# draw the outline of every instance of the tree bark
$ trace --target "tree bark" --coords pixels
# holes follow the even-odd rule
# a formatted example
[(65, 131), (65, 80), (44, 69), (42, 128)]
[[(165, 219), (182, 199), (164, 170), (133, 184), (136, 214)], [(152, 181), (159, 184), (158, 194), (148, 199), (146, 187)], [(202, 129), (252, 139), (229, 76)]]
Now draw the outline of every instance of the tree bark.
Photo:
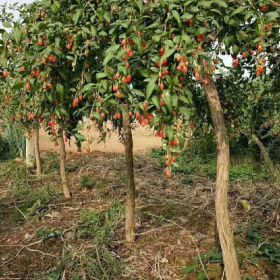
[(62, 131), (60, 132), (59, 133), (59, 137), (58, 139), (60, 151), (60, 173), (62, 184), (64, 196), (67, 200), (68, 199), (71, 197), (71, 193), (70, 192), (67, 178), (66, 173), (66, 152), (64, 140), (63, 133), (63, 131)]
[(37, 176), (41, 176), (42, 174), (41, 158), (40, 154), (39, 137), (39, 128), (36, 128), (35, 131), (35, 151), (36, 167), (36, 172)]
[(259, 148), (264, 161), (270, 172), (272, 176), (276, 179), (277, 183), (279, 183), (280, 181), (280, 174), (279, 170), (274, 164), (266, 148), (260, 139), (254, 134), (251, 135), (252, 140), (256, 143)]
[(252, 140), (256, 143), (260, 150), (260, 151), (265, 163), (271, 172), (274, 172), (275, 170), (274, 165), (272, 161), (266, 148), (259, 138), (254, 134), (251, 135)]
[(34, 139), (35, 138), (31, 136), (27, 136), (26, 139), (26, 163), (27, 167), (32, 168), (36, 167), (35, 166), (35, 160), (34, 162), (35, 156)]
[(130, 121), (128, 113), (124, 113), (124, 125), (125, 147), (125, 156), (126, 160), (127, 178), (127, 187), (126, 202), (125, 225), (125, 233), (127, 242), (132, 243), (135, 241), (135, 189), (134, 174), (133, 151), (133, 141)]
[(230, 164), (229, 142), (224, 120), (224, 116), (216, 87), (212, 77), (209, 77), (209, 84), (205, 85), (205, 89), (209, 106), (211, 112), (211, 116), (216, 137), (218, 154), (217, 163), (216, 193), (215, 203), (216, 213), (217, 228), (222, 251), (225, 268), (225, 272), (227, 280), (240, 280), (241, 278), (234, 242), (233, 235), (230, 223), (228, 205), (229, 170)]

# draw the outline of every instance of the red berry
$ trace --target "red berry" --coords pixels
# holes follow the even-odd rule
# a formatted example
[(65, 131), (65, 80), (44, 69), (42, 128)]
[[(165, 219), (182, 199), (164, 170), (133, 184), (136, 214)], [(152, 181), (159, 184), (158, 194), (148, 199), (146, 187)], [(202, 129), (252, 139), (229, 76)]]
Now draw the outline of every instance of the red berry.
[(2, 74), (5, 79), (7, 79), (10, 75), (11, 74), (7, 71), (3, 71), (3, 74)]
[(161, 48), (160, 51), (160, 56), (162, 57), (165, 53), (165, 48)]
[(197, 36), (197, 40), (198, 42), (202, 42), (204, 40), (204, 36), (205, 35), (201, 34)]
[(113, 86), (113, 92), (117, 92), (119, 88), (117, 84)]
[(263, 50), (264, 50), (262, 45), (260, 43), (258, 46), (257, 44), (257, 48), (258, 52), (263, 52)]
[(172, 174), (170, 170), (166, 170), (165, 173), (166, 178), (171, 179), (172, 178)]

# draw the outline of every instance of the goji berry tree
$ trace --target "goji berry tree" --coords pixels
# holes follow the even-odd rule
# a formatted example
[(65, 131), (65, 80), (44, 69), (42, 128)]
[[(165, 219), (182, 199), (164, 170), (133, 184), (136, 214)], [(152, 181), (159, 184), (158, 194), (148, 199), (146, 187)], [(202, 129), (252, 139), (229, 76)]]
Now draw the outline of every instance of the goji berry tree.
[[(13, 93), (19, 96), (14, 98), (19, 102), (19, 106), (23, 120), (40, 119), (48, 132), (57, 138), (60, 146), (61, 156), (61, 177), (65, 197), (71, 197), (66, 176), (65, 167), (66, 156), (64, 138), (76, 137), (79, 142), (83, 140), (83, 136), (77, 132), (77, 125), (84, 115), (79, 110), (86, 97), (83, 93), (90, 88), (84, 86), (85, 82), (90, 82), (92, 75), (90, 69), (97, 63), (96, 54), (99, 48), (95, 39), (97, 30), (102, 29), (102, 25), (95, 23), (101, 18), (92, 18), (92, 6), (87, 3), (81, 6), (79, 2), (66, 1), (60, 2), (41, 1), (20, 8), (20, 22), (13, 25), (12, 32), (4, 32), (5, 43), (3, 47), (2, 53), (5, 58), (6, 69), (3, 73), (4, 79), (8, 72), (14, 82)], [(39, 112), (28, 112), (32, 109)]]
[[(240, 279), (240, 272), (234, 247), (233, 236), (229, 220), (227, 191), (229, 183), (229, 146), (226, 126), (218, 92), (215, 84), (216, 80), (218, 54), (224, 52), (231, 53), (234, 58), (233, 65), (236, 69), (240, 63), (238, 55), (256, 48), (257, 53), (254, 65), (257, 76), (261, 76), (265, 73), (264, 56), (270, 59), (271, 55), (266, 51), (275, 41), (279, 35), (278, 31), (279, 5), (272, 1), (225, 2), (221, 0), (205, 1), (141, 1), (131, 1), (128, 6), (126, 1), (111, 1), (110, 20), (112, 43), (103, 62), (104, 70), (98, 76), (107, 102), (119, 107), (123, 100), (129, 100), (144, 118), (144, 123), (150, 124), (154, 128), (165, 138), (166, 147), (169, 153), (177, 153), (182, 145), (180, 141), (182, 132), (180, 122), (185, 122), (191, 112), (186, 105), (192, 105), (191, 98), (193, 93), (189, 90), (194, 81), (203, 89), (206, 95), (211, 114), (213, 127), (217, 138), (218, 156), (217, 167), (216, 214), (218, 231), (224, 259), (226, 274), (228, 279)], [(148, 115), (153, 115), (152, 120), (146, 120)], [(132, 83), (125, 83), (129, 77)], [(170, 177), (171, 173), (167, 172), (166, 176)]]

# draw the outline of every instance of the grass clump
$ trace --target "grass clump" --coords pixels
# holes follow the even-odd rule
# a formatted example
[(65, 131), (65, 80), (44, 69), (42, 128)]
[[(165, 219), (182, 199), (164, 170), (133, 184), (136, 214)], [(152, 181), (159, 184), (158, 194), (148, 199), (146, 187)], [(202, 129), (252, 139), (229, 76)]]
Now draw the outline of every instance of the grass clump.
[(83, 188), (88, 189), (92, 189), (95, 185), (95, 181), (89, 176), (84, 175), (84, 177), (83, 175), (80, 179), (80, 186)]
[[(125, 270), (125, 265), (112, 251), (112, 241), (123, 217), (124, 211), (122, 205), (119, 203), (113, 203), (110, 207), (105, 210), (99, 211), (81, 211), (77, 232), (78, 238), (87, 239), (94, 239), (94, 244), (89, 248), (85, 248), (81, 246), (73, 248), (68, 248), (62, 251), (60, 262), (57, 266), (56, 269), (49, 273), (49, 279), (61, 279), (64, 271), (67, 270), (71, 278), (68, 279), (83, 280), (86, 274), (88, 279), (98, 279), (102, 280), (115, 279), (120, 279)], [(55, 233), (54, 232), (44, 231), (40, 234), (47, 238)]]
[(58, 172), (60, 168), (59, 157), (57, 153), (53, 152), (48, 152), (45, 157), (43, 163), (43, 170), (45, 174), (57, 173)]
[[(49, 209), (49, 204), (54, 201), (54, 200), (56, 196), (56, 190), (52, 187), (44, 187), (42, 188), (37, 190), (33, 190), (23, 197), (23, 199), (18, 208), (26, 217), (35, 219), (36, 220), (40, 220), (46, 213)], [(22, 214), (18, 211), (16, 214), (15, 220), (18, 221), (22, 221), (24, 218)]]
[[(191, 149), (186, 152), (183, 152), (177, 159), (177, 164), (172, 168), (175, 173), (181, 173), (187, 175), (195, 175), (199, 176), (206, 177), (213, 180), (216, 178), (217, 164), (217, 158), (215, 153), (199, 153), (196, 149), (193, 153), (192, 149)], [(238, 158), (233, 155), (230, 170), (230, 180), (233, 181), (265, 181), (271, 177), (265, 166), (248, 157), (243, 157), (238, 156)], [(156, 149), (151, 152), (151, 157), (158, 160), (163, 167), (165, 163), (164, 156), (164, 151)]]
[(116, 202), (111, 205), (108, 209), (100, 211), (82, 211), (80, 215), (78, 236), (81, 238), (94, 238), (96, 244), (107, 244), (113, 239), (116, 230), (120, 224), (120, 223), (123, 218), (124, 210), (121, 204)]

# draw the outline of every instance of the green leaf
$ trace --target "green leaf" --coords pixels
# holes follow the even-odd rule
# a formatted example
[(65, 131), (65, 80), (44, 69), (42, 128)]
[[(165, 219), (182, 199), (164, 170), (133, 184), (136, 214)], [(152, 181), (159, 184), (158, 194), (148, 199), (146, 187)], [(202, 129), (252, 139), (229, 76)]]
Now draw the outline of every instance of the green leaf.
[(179, 107), (179, 111), (181, 115), (182, 114), (188, 117), (189, 118), (192, 114), (191, 110), (185, 107)]
[(233, 16), (242, 12), (248, 8), (248, 6), (240, 6), (240, 7), (233, 11), (231, 15), (232, 16)]
[(155, 42), (159, 42), (161, 39), (161, 35), (154, 35), (153, 37), (152, 35), (152, 40)]
[(156, 108), (160, 110), (160, 101), (159, 96), (153, 96), (152, 99), (153, 104), (157, 107)]
[(206, 8), (210, 8), (213, 3), (213, 1), (199, 1), (199, 5), (200, 5)]
[(148, 100), (151, 96), (153, 92), (156, 85), (156, 82), (158, 78), (157, 74), (156, 76), (149, 78), (149, 80), (146, 90), (146, 99)]
[(174, 110), (173, 109), (172, 102), (173, 104), (172, 99), (172, 97), (170, 93), (168, 92), (164, 92), (164, 97), (166, 101), (166, 107), (169, 112), (170, 113), (172, 114)]
[(145, 95), (142, 91), (135, 89), (133, 89), (132, 92), (134, 94), (141, 97), (145, 97)]
[(62, 115), (66, 116), (70, 115), (69, 114), (65, 108), (60, 108), (60, 111)]
[(12, 25), (8, 22), (4, 22), (2, 23), (3, 27), (8, 28), (12, 28)]
[(104, 72), (100, 72), (102, 73), (97, 73), (96, 75), (96, 79), (99, 80), (103, 79), (109, 76), (108, 75), (108, 74)]
[(172, 127), (168, 126), (167, 126), (165, 130), (168, 140), (171, 141), (174, 139), (174, 131)]
[(161, 62), (162, 62), (172, 55), (175, 51), (175, 49), (167, 49), (164, 54), (161, 58)]
[(81, 9), (77, 9), (76, 12), (72, 17), (72, 18), (74, 22), (74, 24), (77, 24), (80, 19), (82, 16), (83, 10)]
[(21, 44), (22, 38), (22, 34), (21, 30), (17, 27), (15, 29), (14, 27), (13, 34), (14, 38), (17, 45), (20, 46)]
[(103, 62), (103, 66), (105, 66), (115, 57), (115, 53), (114, 52), (111, 52), (107, 53)]
[(60, 98), (63, 102), (64, 98), (64, 86), (62, 84), (58, 83), (56, 86), (56, 90), (58, 94), (59, 92)]
[(229, 7), (228, 6), (225, 1), (221, 0), (214, 0), (212, 1), (221, 7), (225, 8)]
[(182, 24), (181, 22), (181, 19), (179, 14), (176, 10), (172, 10), (171, 12), (173, 16), (176, 20), (179, 26), (180, 28)]
[(84, 93), (93, 91), (95, 87), (95, 84), (91, 83), (88, 83), (90, 84), (87, 84), (83, 87), (82, 92)]
[(190, 36), (186, 34), (184, 34), (183, 33), (182, 38), (186, 45), (188, 45), (192, 44), (192, 40)]
[(95, 27), (96, 26), (91, 26), (91, 27), (90, 31), (92, 36), (95, 37), (97, 35), (97, 31)]
[(85, 136), (79, 133), (75, 133), (74, 136), (79, 142), (83, 142), (87, 140), (86, 139)]

